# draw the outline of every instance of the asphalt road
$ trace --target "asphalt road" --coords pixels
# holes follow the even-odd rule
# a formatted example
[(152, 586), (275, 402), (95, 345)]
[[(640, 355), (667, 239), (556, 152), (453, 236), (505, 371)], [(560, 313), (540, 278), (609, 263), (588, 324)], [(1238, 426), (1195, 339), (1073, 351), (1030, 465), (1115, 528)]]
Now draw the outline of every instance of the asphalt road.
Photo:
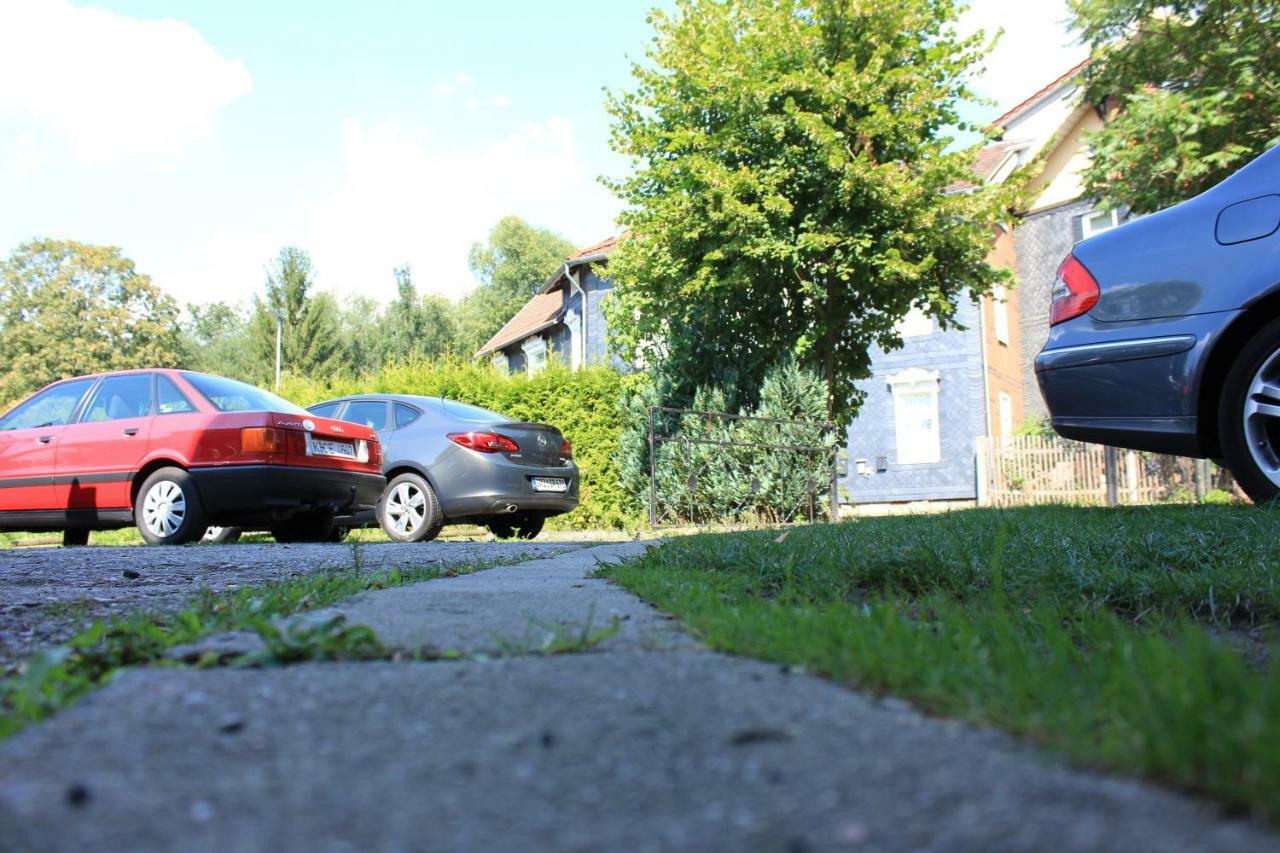
[[(198, 589), (226, 590), (306, 574), (353, 567), (356, 556), (353, 544), (284, 545), (249, 544), (201, 545), (177, 548), (131, 547), (0, 549), (0, 672), (38, 648), (63, 641), (95, 619), (136, 610), (177, 610)], [(359, 544), (361, 570), (370, 571), (436, 565), (448, 567), (558, 554), (590, 543), (466, 542), (453, 541), (409, 544), (393, 543)]]

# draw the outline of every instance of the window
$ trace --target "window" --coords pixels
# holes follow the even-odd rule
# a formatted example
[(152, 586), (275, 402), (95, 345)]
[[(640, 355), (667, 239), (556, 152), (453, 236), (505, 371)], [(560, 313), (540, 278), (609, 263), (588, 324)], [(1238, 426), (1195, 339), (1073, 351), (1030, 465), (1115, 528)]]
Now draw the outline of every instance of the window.
[(324, 418), (333, 418), (341, 404), (340, 400), (339, 402), (328, 403), (314, 406), (307, 408), (311, 413)]
[(1094, 235), (1119, 226), (1122, 222), (1121, 214), (1119, 209), (1107, 210), (1097, 210), (1084, 215), (1081, 219), (1082, 238), (1086, 239)]
[(150, 415), (152, 398), (152, 374), (128, 374), (108, 377), (102, 380), (90, 401), (81, 421), (87, 423), (144, 417)]
[(421, 416), (422, 412), (407, 405), (398, 403), (394, 405), (395, 429), (400, 429), (411, 424)]
[(998, 409), (1000, 429), (1000, 438), (1007, 439), (1013, 435), (1013, 404), (1011, 396), (1005, 392), (998, 393)]
[(387, 405), (384, 401), (358, 401), (349, 404), (343, 416), (343, 420), (369, 427), (376, 431), (382, 431), (386, 429), (388, 420)]
[(939, 374), (918, 368), (912, 368), (889, 378), (894, 400), (898, 464), (926, 464), (940, 461), (940, 436), (938, 412)]
[(84, 395), (94, 383), (94, 379), (81, 379), (61, 383), (45, 390), (16, 407), (0, 419), (0, 430), (24, 429), (63, 425), (69, 420)]
[(994, 317), (994, 328), (995, 336), (998, 342), (1007, 346), (1009, 342), (1009, 315), (1006, 288), (1002, 285), (995, 285), (992, 294)]
[(157, 375), (157, 410), (160, 415), (191, 412), (195, 411), (194, 407), (186, 397), (168, 377), (161, 375)]
[(583, 366), (583, 343), (581, 331), (581, 316), (574, 308), (565, 313), (564, 321), (569, 339), (569, 368), (576, 370)]
[(256, 411), (267, 411), (300, 415), (308, 414), (305, 410), (273, 394), (245, 383), (223, 377), (208, 374), (184, 373), (183, 377), (216, 408), (223, 412)]
[(452, 400), (440, 399), (432, 399), (430, 403), (432, 407), (451, 417), (477, 423), (500, 423), (512, 420), (503, 415), (478, 407)]
[(905, 316), (898, 321), (895, 328), (903, 339), (914, 337), (931, 335), (933, 331), (933, 319), (920, 308), (914, 306)]
[(545, 339), (538, 337), (527, 340), (522, 346), (526, 359), (526, 368), (529, 375), (534, 375), (545, 369), (547, 364), (547, 345)]

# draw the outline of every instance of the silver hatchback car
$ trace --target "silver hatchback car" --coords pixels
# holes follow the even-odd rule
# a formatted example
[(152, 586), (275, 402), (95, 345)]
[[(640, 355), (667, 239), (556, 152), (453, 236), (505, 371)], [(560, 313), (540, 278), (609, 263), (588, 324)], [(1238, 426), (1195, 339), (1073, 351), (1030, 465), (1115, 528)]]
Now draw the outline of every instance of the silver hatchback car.
[[(330, 400), (308, 407), (313, 414), (368, 426), (375, 430), (382, 445), (387, 486), (376, 508), (376, 519), (388, 536), (397, 541), (426, 541), (435, 537), (446, 524), (472, 523), (486, 526), (498, 537), (532, 539), (540, 532), (546, 518), (574, 510), (579, 504), (579, 475), (569, 442), (556, 427), (547, 424), (520, 422), (481, 408), (442, 398), (387, 394), (371, 394)], [(373, 517), (357, 517), (339, 520), (353, 526), (374, 521)]]

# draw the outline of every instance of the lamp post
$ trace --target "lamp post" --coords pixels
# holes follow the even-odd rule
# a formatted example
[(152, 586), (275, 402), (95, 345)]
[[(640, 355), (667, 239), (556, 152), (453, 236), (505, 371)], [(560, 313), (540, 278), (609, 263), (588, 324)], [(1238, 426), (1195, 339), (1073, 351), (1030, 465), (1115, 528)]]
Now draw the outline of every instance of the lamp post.
[(268, 313), (275, 317), (277, 326), (276, 335), (275, 376), (275, 391), (280, 391), (281, 381), (282, 351), (282, 330), (284, 317), (280, 311), (273, 310), (269, 310)]

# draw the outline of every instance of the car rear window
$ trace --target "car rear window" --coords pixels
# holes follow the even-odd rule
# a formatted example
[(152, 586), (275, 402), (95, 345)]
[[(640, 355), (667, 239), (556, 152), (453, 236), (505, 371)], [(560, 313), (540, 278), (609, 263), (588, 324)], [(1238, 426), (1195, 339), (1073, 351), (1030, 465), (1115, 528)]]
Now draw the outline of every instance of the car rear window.
[(511, 419), (500, 414), (478, 407), (456, 401), (440, 398), (430, 399), (430, 404), (438, 410), (448, 415), (459, 419), (481, 423), (494, 423), (505, 422)]
[(184, 378), (216, 408), (221, 412), (265, 411), (303, 415), (307, 414), (306, 410), (271, 393), (243, 382), (209, 374), (183, 373)]

